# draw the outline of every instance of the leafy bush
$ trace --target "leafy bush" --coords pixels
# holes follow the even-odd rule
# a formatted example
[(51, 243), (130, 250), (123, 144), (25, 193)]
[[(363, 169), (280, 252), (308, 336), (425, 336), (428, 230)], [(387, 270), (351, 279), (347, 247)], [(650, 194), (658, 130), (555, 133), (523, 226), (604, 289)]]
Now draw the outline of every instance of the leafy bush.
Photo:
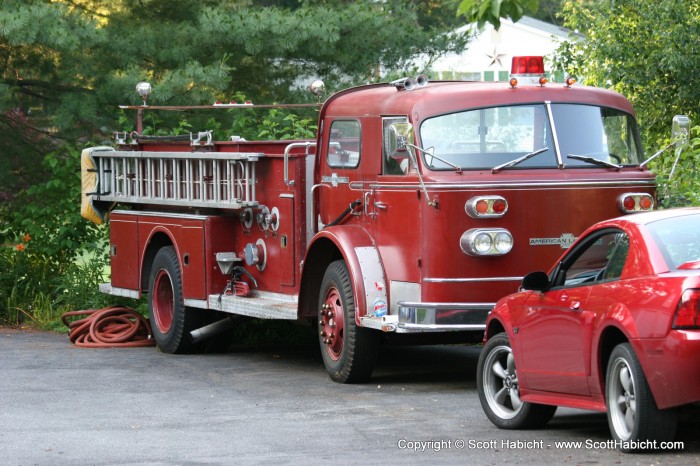
[[(308, 139), (315, 138), (317, 127), (317, 109), (296, 109), (292, 111), (285, 109), (272, 108), (265, 111), (249, 108), (232, 108), (227, 111), (223, 109), (218, 109), (210, 111), (200, 111), (196, 114), (181, 115), (177, 114), (169, 115), (165, 112), (145, 112), (143, 122), (143, 134), (160, 136), (186, 134), (191, 132), (196, 133), (200, 131), (212, 131), (214, 140), (224, 141), (228, 140), (233, 136), (238, 136), (250, 141), (255, 140), (275, 140)], [(133, 123), (127, 119), (126, 115), (122, 115), (119, 121), (122, 131), (131, 132), (134, 128)], [(245, 102), (245, 96), (237, 93), (235, 102)]]
[[(681, 149), (679, 154), (678, 150), (670, 150), (665, 154), (652, 161), (651, 167), (657, 174), (657, 178), (660, 206), (664, 208), (690, 206), (700, 206), (700, 179), (697, 175), (696, 167), (700, 165), (700, 126), (696, 126), (691, 129), (689, 144)], [(658, 145), (662, 147), (669, 143), (669, 139)]]
[(98, 284), (103, 281), (107, 263), (107, 229), (83, 220), (80, 215), (80, 151), (67, 148), (45, 155), (42, 167), (44, 179), (19, 195), (16, 201), (0, 209), (0, 268), (3, 272), (0, 276), (0, 323), (17, 325), (27, 322), (43, 327), (55, 325), (62, 313), (68, 310), (85, 309), (106, 305), (106, 300), (98, 291)]

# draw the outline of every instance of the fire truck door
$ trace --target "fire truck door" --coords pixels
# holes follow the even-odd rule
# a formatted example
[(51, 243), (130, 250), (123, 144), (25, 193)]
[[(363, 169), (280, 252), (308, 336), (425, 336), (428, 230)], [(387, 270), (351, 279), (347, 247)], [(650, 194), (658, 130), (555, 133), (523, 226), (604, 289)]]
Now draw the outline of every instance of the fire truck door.
[(362, 137), (360, 120), (352, 118), (336, 118), (331, 121), (324, 139), (327, 143), (323, 149), (319, 166), (320, 180), (323, 188), (318, 191), (319, 201), (319, 227), (332, 224), (347, 223), (347, 216), (354, 212), (354, 208), (350, 213), (346, 210), (356, 201), (361, 201), (362, 191), (354, 191), (351, 185), (361, 180), (360, 163), (362, 159), (361, 148)]
[[(372, 235), (376, 242), (385, 268), (392, 308), (398, 300), (414, 300), (420, 298), (414, 294), (421, 277), (419, 268), (421, 219), (420, 200), (417, 191), (419, 187), (417, 174), (410, 164), (406, 153), (392, 151), (388, 134), (390, 123), (397, 121), (406, 121), (405, 117), (384, 118), (382, 126), (383, 136), (382, 153), (377, 155), (382, 159), (381, 172), (375, 183), (371, 183), (365, 197), (367, 201), (367, 219)], [(413, 290), (406, 296), (407, 290)]]
[(368, 194), (368, 219), (370, 226), (370, 230), (378, 246), (386, 271), (387, 279), (391, 281), (419, 283), (420, 235), (420, 211), (416, 191), (394, 186), (395, 182), (388, 177), (381, 177)]

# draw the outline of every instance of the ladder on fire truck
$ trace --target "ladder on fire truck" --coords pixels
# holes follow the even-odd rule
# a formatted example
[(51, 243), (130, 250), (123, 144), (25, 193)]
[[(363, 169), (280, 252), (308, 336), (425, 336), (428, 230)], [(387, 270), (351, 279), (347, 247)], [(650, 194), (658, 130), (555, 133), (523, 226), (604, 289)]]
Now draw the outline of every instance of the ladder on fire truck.
[(94, 166), (90, 170), (96, 174), (96, 191), (90, 194), (94, 200), (119, 203), (154, 204), (187, 207), (237, 209), (259, 206), (256, 197), (256, 162), (265, 154), (241, 152), (182, 152), (160, 151), (129, 151), (117, 150), (107, 147), (91, 148), (90, 155)]

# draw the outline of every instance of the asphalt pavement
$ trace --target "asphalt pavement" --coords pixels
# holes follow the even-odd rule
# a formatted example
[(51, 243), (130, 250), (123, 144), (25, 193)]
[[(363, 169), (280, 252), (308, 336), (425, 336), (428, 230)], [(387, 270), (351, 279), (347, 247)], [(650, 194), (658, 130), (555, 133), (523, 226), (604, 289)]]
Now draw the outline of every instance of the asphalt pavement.
[[(610, 440), (605, 415), (561, 408), (545, 429), (534, 431), (504, 431), (496, 429), (483, 415), (475, 388), (475, 372), (479, 348), (463, 346), (385, 347), (371, 383), (345, 386), (329, 380), (314, 342), (293, 347), (238, 347), (223, 354), (165, 355), (152, 348), (114, 349), (75, 348), (64, 334), (6, 329), (0, 329), (0, 465), (157, 465), (322, 464), (538, 464), (700, 464), (700, 426), (696, 420), (683, 421), (678, 437), (684, 448), (643, 454), (623, 454), (606, 444)], [(567, 445), (559, 442), (581, 442)]]

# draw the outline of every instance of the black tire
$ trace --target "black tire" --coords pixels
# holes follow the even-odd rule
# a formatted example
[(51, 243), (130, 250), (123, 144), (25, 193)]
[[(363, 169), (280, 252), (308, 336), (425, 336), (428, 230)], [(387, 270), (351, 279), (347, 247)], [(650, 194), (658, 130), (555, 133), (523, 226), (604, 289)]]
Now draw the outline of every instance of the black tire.
[(482, 407), (486, 415), (494, 425), (502, 429), (522, 429), (542, 427), (551, 419), (556, 411), (557, 407), (526, 402), (521, 402), (517, 376), (512, 349), (506, 333), (499, 333), (487, 341), (483, 348), (478, 361), (477, 372), (477, 390)]
[(677, 421), (677, 411), (673, 409), (659, 410), (656, 404), (636, 354), (629, 343), (621, 343), (614, 348), (610, 356), (606, 372), (606, 385), (605, 389), (608, 424), (614, 440), (622, 441), (622, 451), (636, 451), (640, 442), (645, 446), (650, 442), (672, 441), (675, 436)]
[(370, 378), (378, 355), (380, 337), (379, 332), (357, 326), (355, 320), (355, 303), (349, 273), (343, 260), (332, 262), (327, 268), (322, 281), (318, 300), (319, 340), (323, 360), (327, 371), (332, 380), (341, 383), (354, 383), (366, 381)]
[(182, 293), (183, 285), (181, 272), (176, 253), (172, 245), (159, 249), (154, 258), (149, 279), (149, 315), (153, 334), (159, 349), (164, 353), (174, 354), (190, 353), (198, 351), (202, 346), (193, 344), (189, 332), (202, 326), (204, 313), (194, 309), (187, 308), (184, 304)]

